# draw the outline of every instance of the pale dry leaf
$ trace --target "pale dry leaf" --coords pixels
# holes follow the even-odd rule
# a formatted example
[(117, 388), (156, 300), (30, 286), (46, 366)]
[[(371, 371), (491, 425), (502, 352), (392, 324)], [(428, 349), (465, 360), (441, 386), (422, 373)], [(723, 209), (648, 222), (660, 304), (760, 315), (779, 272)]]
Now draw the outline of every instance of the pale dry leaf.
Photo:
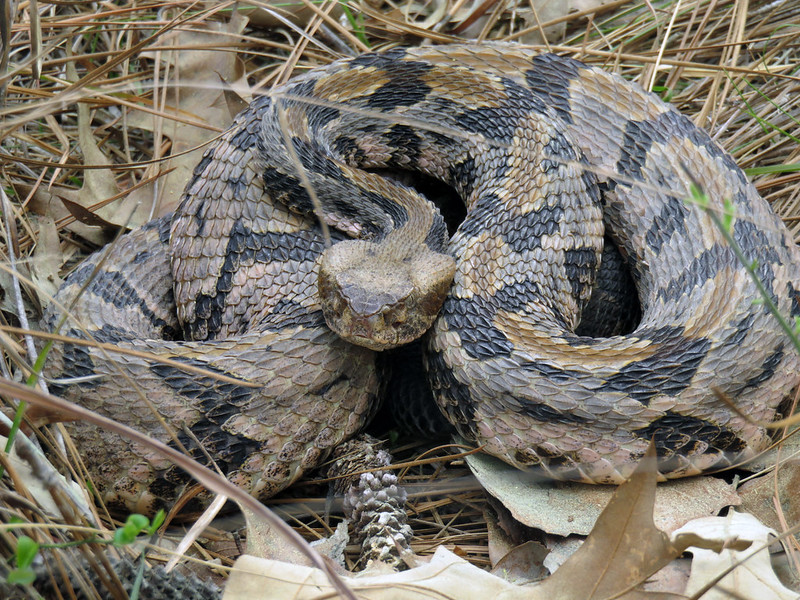
[(493, 567), (507, 554), (516, 547), (528, 541), (534, 540), (542, 543), (542, 532), (526, 526), (517, 521), (505, 507), (493, 498), (488, 497), (488, 507), (483, 512), (484, 518), (487, 528), (488, 546), (490, 563)]
[(782, 585), (772, 568), (767, 545), (771, 536), (776, 536), (775, 531), (765, 526), (751, 515), (731, 510), (726, 517), (711, 517), (694, 520), (673, 533), (673, 540), (684, 534), (694, 534), (706, 540), (727, 543), (732, 540), (749, 540), (753, 544), (745, 550), (724, 549), (720, 552), (705, 549), (690, 547), (693, 557), (690, 576), (684, 595), (691, 596), (702, 589), (735, 564), (747, 558), (745, 562), (734, 569), (702, 596), (702, 600), (731, 600), (737, 598), (765, 600), (799, 600), (800, 595)]
[(414, 25), (423, 29), (430, 29), (440, 23), (447, 14), (448, 4), (445, 0), (433, 0), (435, 1), (420, 3), (406, 2), (402, 4), (399, 12), (405, 22), (414, 24)]
[(40, 295), (44, 299), (52, 297), (63, 282), (59, 276), (59, 272), (62, 262), (62, 254), (60, 246), (58, 231), (52, 218), (44, 216), (31, 218), (38, 230), (36, 246), (30, 260), (30, 277)]
[[(556, 535), (565, 536), (572, 534), (588, 535), (602, 511), (608, 504), (615, 490), (613, 487), (544, 480), (534, 474), (515, 469), (497, 459), (484, 454), (473, 454), (466, 458), (467, 464), (486, 491), (501, 502), (517, 520), (524, 524)], [(738, 505), (740, 500), (733, 487), (722, 479), (707, 476), (675, 480), (660, 484), (657, 489), (654, 516), (656, 526), (668, 532), (695, 518), (716, 515), (725, 506)]]
[(582, 12), (587, 11), (598, 8), (608, 3), (613, 0), (571, 0), (571, 7), (574, 11), (578, 12)]
[[(93, 514), (90, 509), (91, 503), (83, 486), (73, 481), (68, 480), (53, 469), (53, 477), (58, 479), (45, 484), (34, 472), (28, 463), (18, 456), (14, 446), (7, 457), (17, 476), (24, 484), (26, 490), (35, 499), (38, 506), (54, 519), (61, 519), (62, 515), (49, 490), (48, 485), (52, 487), (69, 488), (72, 492), (70, 497), (82, 503), (78, 510), (83, 514)], [(0, 436), (0, 448), (5, 448), (7, 441), (6, 437)]]
[[(509, 600), (548, 600), (543, 596), (539, 596), (528, 586), (516, 586), (480, 569), (460, 558), (441, 546), (428, 563), (403, 572), (366, 577), (343, 577), (344, 581), (361, 599), (374, 600), (393, 600), (400, 598), (411, 600), (454, 598), (461, 600), (484, 600), (488, 598), (503, 598)], [(224, 591), (223, 600), (261, 600), (290, 598), (300, 600), (332, 598), (333, 590), (323, 573), (317, 569), (274, 560), (261, 559), (244, 554), (236, 561)]]
[[(783, 464), (775, 471), (748, 481), (740, 486), (739, 493), (742, 499), (741, 510), (751, 514), (768, 527), (781, 531), (783, 527), (782, 522), (790, 525), (800, 523), (800, 473), (800, 466), (796, 458)], [(776, 494), (780, 504), (782, 515), (778, 515), (776, 508)]]
[[(572, 9), (572, 0), (528, 0), (523, 2), (517, 2), (515, 6), (511, 5), (507, 6), (506, 11), (513, 11), (513, 15), (523, 21), (523, 29), (532, 29), (517, 38), (522, 44), (543, 44), (545, 40), (554, 43), (561, 39), (566, 29), (566, 21), (543, 28), (537, 26), (566, 16)], [(467, 39), (476, 38), (480, 35), (491, 17), (492, 7), (487, 8), (485, 0), (475, 0), (457, 10), (452, 19), (461, 36)], [(470, 24), (465, 27), (459, 24), (469, 20)], [(479, 17), (475, 15), (476, 11), (482, 11)], [(464, 28), (459, 30), (459, 26)]]
[[(214, 44), (234, 42), (244, 29), (247, 19), (234, 10), (228, 23), (215, 22), (195, 23), (190, 31), (176, 31), (163, 38), (163, 47), (158, 55), (153, 50), (143, 54), (162, 60), (170, 77), (170, 82), (163, 117), (143, 112), (130, 113), (127, 126), (161, 133), (170, 140), (170, 152), (174, 157), (151, 166), (146, 177), (173, 170), (131, 193), (128, 198), (150, 207), (155, 202), (154, 217), (173, 211), (195, 166), (201, 158), (206, 143), (218, 135), (234, 119), (220, 79), (248, 101), (250, 92), (246, 82), (243, 65), (236, 53), (214, 49)], [(170, 119), (168, 115), (175, 115), (178, 119)], [(170, 50), (173, 45), (181, 50)]]
[(528, 33), (521, 36), (518, 40), (524, 44), (542, 44), (546, 42), (556, 43), (561, 38), (566, 30), (567, 22), (562, 22), (555, 25), (539, 29), (538, 25), (566, 16), (574, 8), (575, 0), (566, 1), (560, 0), (533, 0), (529, 5), (531, 9), (520, 10), (519, 12), (525, 23), (526, 28), (536, 28)]
[[(108, 198), (116, 196), (119, 192), (113, 172), (109, 169), (86, 169), (83, 173), (83, 185), (78, 200), (79, 205), (87, 208)], [(90, 166), (105, 165), (111, 162), (96, 144), (91, 123), (91, 114), (88, 106), (83, 103), (78, 103), (77, 111), (78, 141), (85, 165)], [(117, 225), (124, 225), (129, 222), (139, 224), (145, 220), (141, 212), (137, 215), (135, 201), (126, 200), (122, 203), (118, 201), (93, 210), (99, 218)]]
[[(66, 208), (66, 204), (71, 202), (73, 206), (81, 206), (80, 198), (81, 190), (72, 189), (62, 186), (54, 185), (47, 188), (39, 185), (34, 191), (28, 186), (18, 184), (18, 189), (26, 195), (32, 191), (34, 192), (26, 207), (28, 214), (34, 214), (49, 217), (58, 223), (74, 215)], [(71, 218), (68, 223), (63, 226), (64, 229), (89, 242), (98, 246), (104, 245), (109, 239), (106, 231), (97, 227), (88, 225)], [(70, 252), (69, 248), (65, 248), (65, 252)]]
[(551, 599), (568, 600), (596, 600), (618, 597), (627, 599), (653, 597), (650, 593), (630, 591), (680, 554), (667, 535), (655, 527), (652, 519), (656, 488), (656, 460), (652, 443), (646, 454), (629, 480), (619, 487), (584, 543), (555, 573), (539, 585), (537, 589)]
[(509, 534), (505, 531), (498, 518), (493, 511), (484, 511), (483, 514), (487, 529), (487, 534), (488, 550), (490, 563), (493, 567), (507, 554), (517, 545)]
[(794, 432), (794, 427), (786, 438), (769, 450), (760, 454), (755, 458), (742, 465), (743, 469), (753, 473), (771, 469), (781, 464), (788, 463), (800, 464), (800, 432)]
[(297, 565), (307, 566), (311, 564), (309, 560), (296, 546), (292, 540), (288, 540), (269, 522), (261, 518), (242, 505), (241, 510), (245, 516), (247, 525), (247, 553), (255, 558), (280, 560)]
[(524, 584), (541, 580), (549, 574), (543, 563), (548, 551), (541, 543), (534, 541), (528, 541), (514, 548), (498, 561), (490, 572), (510, 582), (518, 584)]
[[(126, 196), (100, 207), (89, 209), (95, 205), (118, 195), (120, 191), (113, 172), (109, 169), (84, 169), (83, 174), (83, 183), (80, 193), (73, 202), (105, 222), (120, 226), (135, 226), (143, 223), (147, 220), (148, 210), (134, 198)], [(92, 113), (87, 103), (77, 103), (77, 114), (78, 144), (82, 154), (84, 166), (108, 165), (112, 162), (97, 145), (92, 124)], [(71, 61), (66, 68), (72, 80), (78, 80), (78, 75)]]
[(730, 484), (723, 479), (709, 475), (671, 480), (659, 484), (657, 488), (654, 512), (654, 524), (661, 530), (669, 533), (693, 519), (698, 518), (717, 515), (724, 508), (730, 506), (739, 506), (741, 500), (734, 485)]
[[(257, 6), (239, 5), (237, 10), (247, 18), (251, 25), (268, 29), (286, 25), (280, 17), (284, 18), (298, 25), (305, 26), (315, 14), (308, 5), (300, 0), (287, 1), (283, 0), (279, 1), (273, 1)], [(337, 4), (331, 11), (330, 16), (335, 19), (339, 19), (343, 11), (341, 5)]]
[(554, 535), (544, 535), (544, 543), (549, 552), (543, 563), (543, 564), (552, 574), (573, 555), (578, 550), (585, 540), (585, 537), (581, 536), (572, 535), (565, 537)]
[(324, 556), (329, 558), (336, 564), (344, 569), (345, 563), (345, 551), (350, 539), (348, 531), (348, 521), (340, 521), (335, 529), (333, 534), (326, 538), (314, 541), (310, 544), (314, 550)]

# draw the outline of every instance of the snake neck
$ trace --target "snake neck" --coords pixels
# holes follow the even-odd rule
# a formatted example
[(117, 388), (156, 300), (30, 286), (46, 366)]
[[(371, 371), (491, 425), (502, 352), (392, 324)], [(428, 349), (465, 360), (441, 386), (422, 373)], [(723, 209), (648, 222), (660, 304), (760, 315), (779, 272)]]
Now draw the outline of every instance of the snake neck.
[(455, 271), (455, 260), (443, 251), (448, 237), (443, 219), (433, 205), (408, 188), (396, 187), (393, 195), (402, 216), (398, 226), (366, 240), (357, 239), (341, 242), (327, 249), (321, 256), (318, 287), (323, 314), (330, 328), (345, 340), (375, 350), (385, 350), (412, 342), (430, 328), (442, 305), (452, 282)]

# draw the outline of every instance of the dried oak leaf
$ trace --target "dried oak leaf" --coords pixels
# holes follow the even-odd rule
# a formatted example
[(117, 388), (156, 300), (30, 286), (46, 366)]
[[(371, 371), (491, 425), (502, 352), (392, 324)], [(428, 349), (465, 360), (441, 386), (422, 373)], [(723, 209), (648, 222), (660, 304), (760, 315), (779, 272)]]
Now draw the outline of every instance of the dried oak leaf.
[(639, 591), (635, 589), (651, 575), (680, 555), (683, 550), (671, 542), (667, 534), (656, 528), (653, 522), (653, 510), (656, 486), (656, 461), (655, 450), (652, 444), (629, 480), (619, 487), (584, 543), (556, 572), (537, 587), (537, 591), (550, 600), (598, 600), (612, 598), (678, 598), (674, 595)]

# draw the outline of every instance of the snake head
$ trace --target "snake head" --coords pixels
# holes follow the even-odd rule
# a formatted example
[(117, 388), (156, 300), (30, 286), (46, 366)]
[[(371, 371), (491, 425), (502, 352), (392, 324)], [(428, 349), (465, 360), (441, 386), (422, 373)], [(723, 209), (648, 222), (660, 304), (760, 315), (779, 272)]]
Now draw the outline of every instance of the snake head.
[(409, 248), (386, 246), (363, 240), (351, 240), (335, 244), (323, 253), (320, 262), (318, 288), (323, 314), (329, 327), (342, 338), (352, 343), (375, 350), (386, 350), (408, 343), (418, 338), (431, 326), (443, 303), (454, 277), (456, 261), (448, 255), (433, 251), (425, 246)]

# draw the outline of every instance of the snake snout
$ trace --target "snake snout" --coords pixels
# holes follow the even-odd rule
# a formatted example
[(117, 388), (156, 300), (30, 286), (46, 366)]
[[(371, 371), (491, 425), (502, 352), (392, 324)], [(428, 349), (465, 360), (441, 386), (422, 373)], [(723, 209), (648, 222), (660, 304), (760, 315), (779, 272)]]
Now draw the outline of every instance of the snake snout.
[(341, 331), (340, 336), (354, 343), (375, 350), (383, 350), (392, 348), (406, 343), (408, 335), (403, 333), (406, 326), (407, 312), (405, 304), (401, 302), (396, 305), (383, 307), (381, 311), (371, 314), (360, 314), (351, 311), (346, 320), (346, 331)]
[(409, 324), (408, 301), (414, 290), (410, 282), (392, 286), (393, 289), (377, 292), (375, 287), (369, 284), (373, 277), (358, 270), (354, 270), (337, 274), (329, 286), (320, 276), (320, 290), (323, 313), (330, 328), (341, 337), (353, 343), (375, 350), (389, 349), (413, 340), (423, 333), (414, 331), (413, 326)]
[(425, 258), (425, 264), (388, 253), (376, 253), (373, 243), (358, 240), (338, 243), (323, 253), (320, 263), (318, 287), (323, 314), (329, 327), (343, 339), (374, 350), (386, 350), (411, 342), (420, 337), (431, 325), (441, 306), (452, 279), (452, 258), (439, 254)]

